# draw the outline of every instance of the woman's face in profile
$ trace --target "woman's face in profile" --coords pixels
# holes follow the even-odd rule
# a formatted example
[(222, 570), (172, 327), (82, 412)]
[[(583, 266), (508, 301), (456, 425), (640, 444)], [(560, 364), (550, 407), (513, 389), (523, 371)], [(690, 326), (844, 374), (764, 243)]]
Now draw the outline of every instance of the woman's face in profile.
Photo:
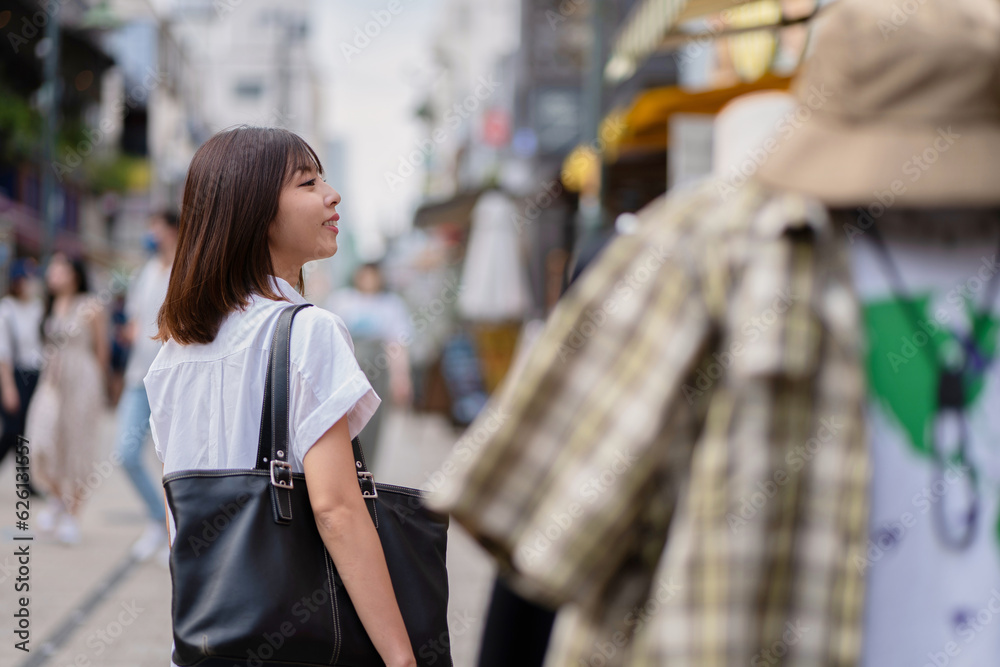
[(291, 181), (281, 190), (277, 215), (269, 230), (269, 241), (272, 254), (280, 264), (303, 264), (309, 261), (332, 257), (338, 250), (337, 242), (339, 215), (334, 208), (341, 202), (341, 195), (322, 179), (314, 168), (296, 171)]

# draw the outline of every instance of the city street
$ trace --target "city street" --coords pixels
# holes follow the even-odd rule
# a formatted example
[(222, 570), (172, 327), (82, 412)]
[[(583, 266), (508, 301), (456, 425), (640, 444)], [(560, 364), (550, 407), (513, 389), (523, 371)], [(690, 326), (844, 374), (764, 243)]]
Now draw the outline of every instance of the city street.
[[(369, 663), (375, 644), (389, 667), (453, 667), (887, 666), (1000, 667), (1000, 79), (1000, 0), (371, 0), (5, 0), (0, 10), (0, 202), (0, 667), (169, 667), (175, 628), (181, 663), (230, 667)], [(401, 502), (384, 518), (392, 488), (379, 489), (380, 511), (365, 515), (352, 455), (312, 449), (321, 471), (287, 497), (288, 467), (346, 411), (379, 415), (362, 439), (373, 481), (441, 493), (434, 507), (482, 533), (478, 542), (452, 522), (443, 574), (443, 522), (428, 528)], [(287, 371), (290, 392), (274, 391), (269, 423), (288, 423), (292, 435), (257, 453), (263, 386), (277, 371)], [(179, 536), (170, 552), (159, 517), (164, 469), (144, 433), (147, 419), (164, 443)], [(56, 499), (18, 498), (17, 434), (30, 434), (34, 484)], [(529, 579), (498, 586), (487, 625), (498, 561)], [(279, 522), (321, 530), (337, 569), (315, 534), (297, 538)], [(558, 619), (520, 596), (563, 607)], [(368, 385), (386, 402), (374, 413)], [(326, 490), (316, 476), (343, 474)]]
[[(33, 542), (15, 541), (14, 514), (14, 473), (10, 458), (0, 470), (0, 536), (4, 548), (0, 557), (0, 637), (0, 664), (12, 667), (166, 667), (171, 640), (169, 571), (154, 559), (138, 564), (129, 555), (130, 546), (142, 531), (144, 519), (139, 501), (123, 471), (111, 464), (110, 457), (115, 431), (114, 415), (106, 412), (98, 421), (104, 447), (95, 468), (93, 493), (81, 518), (82, 543), (72, 548), (38, 537)], [(440, 416), (389, 413), (383, 428), (384, 443), (380, 459), (372, 464), (381, 481), (418, 487), (438, 465), (458, 435)], [(449, 534), (450, 618), (455, 666), (464, 667), (474, 663), (492, 576), (491, 566), (484, 553), (459, 528), (453, 527)], [(15, 649), (14, 614), (20, 593), (15, 593), (19, 567), (13, 551), (25, 544), (29, 545), (30, 561), (30, 654)], [(149, 470), (159, 470), (159, 464), (148, 442)], [(32, 523), (42, 507), (32, 504)]]

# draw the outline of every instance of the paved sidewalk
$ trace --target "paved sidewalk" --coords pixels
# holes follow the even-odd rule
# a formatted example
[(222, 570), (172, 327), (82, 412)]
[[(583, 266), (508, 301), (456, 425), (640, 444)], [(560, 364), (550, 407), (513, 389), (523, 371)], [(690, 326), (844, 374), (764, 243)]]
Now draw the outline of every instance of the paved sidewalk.
[[(0, 665), (5, 667), (164, 667), (169, 664), (170, 630), (170, 578), (167, 569), (153, 561), (136, 563), (128, 555), (132, 543), (144, 529), (144, 514), (137, 494), (132, 489), (123, 470), (110, 462), (115, 439), (115, 417), (109, 412), (99, 416), (92, 427), (100, 429), (102, 450), (95, 465), (94, 489), (81, 517), (82, 543), (70, 548), (38, 536), (34, 530), (23, 533), (14, 529), (15, 489), (12, 456), (0, 468)], [(372, 462), (378, 481), (421, 487), (439, 465), (459, 435), (441, 417), (390, 412), (383, 427), (384, 444), (378, 461)], [(449, 533), (450, 619), (455, 667), (472, 667), (480, 638), (486, 602), (492, 582), (492, 567), (484, 552), (454, 525)], [(18, 565), (14, 552), (18, 545), (30, 544), (30, 654), (13, 648), (18, 639), (13, 633), (17, 598), (24, 594), (15, 592)], [(147, 447), (148, 469), (155, 475), (162, 469), (149, 442)], [(32, 527), (42, 506), (32, 498), (31, 523)], [(12, 537), (35, 533), (34, 542), (15, 542)]]
[[(462, 528), (453, 522), (449, 527), (448, 562), (450, 592), (449, 603), (449, 626), (451, 634), (453, 660), (456, 667), (474, 667), (476, 660), (495, 570), (491, 560), (485, 551), (474, 542)], [(438, 415), (430, 416), (412, 413), (389, 413), (383, 425), (383, 442), (376, 461), (371, 465), (377, 481), (427, 489), (430, 480), (462, 433), (453, 429), (447, 421)]]
[[(3, 549), (0, 561), (0, 634), (4, 639), (0, 648), (0, 664), (12, 667), (36, 667), (43, 664), (58, 667), (137, 667), (166, 665), (170, 644), (170, 587), (168, 570), (154, 562), (134, 564), (128, 556), (132, 543), (143, 530), (145, 518), (139, 498), (132, 489), (124, 472), (111, 461), (117, 427), (112, 412), (101, 414), (90, 427), (100, 429), (101, 451), (90, 478), (93, 494), (85, 506), (81, 517), (82, 542), (71, 548), (39, 535), (33, 528), (42, 505), (32, 498), (30, 522), (35, 541), (14, 543), (14, 464), (9, 456), (0, 473), (0, 533)], [(30, 544), (30, 654), (14, 649), (13, 620), (17, 566), (13, 553), (16, 544)], [(154, 476), (162, 469), (150, 446), (148, 450), (148, 468)]]

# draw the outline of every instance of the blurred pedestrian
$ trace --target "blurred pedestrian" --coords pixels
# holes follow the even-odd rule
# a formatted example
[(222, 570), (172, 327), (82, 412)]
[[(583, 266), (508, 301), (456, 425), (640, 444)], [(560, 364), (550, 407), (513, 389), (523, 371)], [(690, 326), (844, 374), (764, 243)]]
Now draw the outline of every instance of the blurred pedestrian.
[[(195, 152), (187, 177), (176, 256), (164, 305), (158, 316), (159, 340), (165, 341), (144, 380), (150, 403), (153, 440), (166, 474), (184, 470), (252, 469), (256, 466), (261, 414), (271, 341), (281, 311), (291, 304), (304, 304), (302, 265), (335, 255), (337, 248), (340, 194), (323, 180), (321, 164), (314, 151), (298, 136), (282, 129), (243, 126), (216, 134)], [(297, 313), (289, 340), (288, 461), (293, 472), (303, 473), (317, 530), (370, 639), (388, 667), (414, 667), (416, 662), (393, 589), (381, 543), (359, 487), (351, 442), (377, 409), (379, 400), (354, 357), (350, 336), (340, 317), (320, 308), (306, 308)], [(276, 569), (296, 568), (296, 563), (274, 563)], [(175, 528), (170, 511), (172, 542)], [(337, 638), (330, 636), (331, 652)], [(230, 619), (210, 619), (221, 624)]]
[[(157, 317), (166, 295), (177, 243), (178, 216), (170, 210), (152, 215), (150, 222), (150, 236), (155, 254), (144, 264), (130, 283), (125, 308), (127, 320), (125, 338), (132, 346), (125, 372), (123, 393), (118, 408), (118, 435), (117, 452), (134, 488), (142, 500), (147, 520), (143, 533), (133, 545), (132, 552), (137, 559), (144, 561), (166, 545), (167, 537), (165, 510), (162, 488), (151, 480), (144, 463), (145, 448), (150, 432), (150, 407), (143, 380), (162, 344), (153, 338), (158, 332)], [(164, 561), (168, 553), (165, 548), (162, 552)]]
[(109, 404), (114, 407), (118, 406), (124, 387), (124, 378), (130, 351), (130, 346), (128, 336), (128, 320), (125, 310), (125, 294), (118, 293), (112, 303), (110, 318), (110, 370), (108, 391), (109, 395)]
[[(391, 396), (393, 405), (401, 408), (408, 406), (412, 398), (412, 386), (408, 353), (408, 346), (413, 334), (408, 310), (402, 298), (386, 288), (381, 270), (377, 263), (366, 263), (357, 268), (353, 278), (353, 286), (338, 290), (331, 295), (326, 304), (326, 308), (343, 319), (354, 341), (355, 356), (377, 394)], [(379, 447), (383, 409), (375, 412), (359, 437), (371, 469), (377, 471), (377, 454)]]
[[(3, 420), (0, 438), (0, 463), (17, 442), (17, 435), (24, 435), (25, 418), (30, 401), (33, 396), (43, 362), (42, 348), (39, 327), (43, 313), (43, 305), (38, 293), (33, 260), (25, 258), (13, 262), (10, 275), (9, 293), (0, 300), (0, 406)], [(34, 485), (29, 482), (29, 491), (34, 495), (38, 495)]]
[[(1000, 6), (993, 0), (922, 5), (903, 19), (893, 0), (843, 0), (828, 7), (795, 90), (810, 120), (791, 132), (744, 185), (714, 181), (646, 207), (637, 234), (615, 240), (557, 308), (520, 377), (509, 383), (457, 447), (452, 461), (459, 469), (429, 502), (448, 510), (496, 555), (519, 591), (560, 606), (547, 664), (660, 665), (820, 665), (997, 664), (1000, 630), (981, 624), (998, 582), (996, 448), (997, 369), (990, 363), (997, 341), (994, 291), (977, 307), (961, 295), (965, 329), (939, 336), (951, 367), (914, 350), (896, 354), (912, 375), (890, 375), (894, 349), (924, 331), (926, 307), (962, 291), (956, 276), (980, 271), (1000, 233)], [(933, 434), (939, 409), (957, 415), (973, 406), (980, 431), (940, 443)], [(871, 402), (873, 533), (869, 533), (869, 445), (865, 415), (865, 340)], [(948, 502), (935, 493), (951, 466), (954, 480)], [(990, 509), (985, 519), (964, 503), (978, 495)], [(989, 465), (969, 466), (975, 452)], [(937, 548), (923, 535), (940, 534)]]
[(26, 433), (32, 452), (32, 470), (41, 486), (50, 497), (48, 505), (38, 516), (38, 528), (44, 532), (54, 531), (57, 539), (66, 544), (77, 544), (81, 538), (78, 519), (83, 503), (93, 492), (87, 481), (96, 461), (99, 430), (96, 423), (106, 404), (106, 375), (109, 364), (109, 356), (106, 314), (99, 300), (89, 293), (86, 271), (83, 261), (58, 252), (52, 255), (45, 273), (47, 292), (43, 317), (40, 327), (46, 360), (27, 414)]

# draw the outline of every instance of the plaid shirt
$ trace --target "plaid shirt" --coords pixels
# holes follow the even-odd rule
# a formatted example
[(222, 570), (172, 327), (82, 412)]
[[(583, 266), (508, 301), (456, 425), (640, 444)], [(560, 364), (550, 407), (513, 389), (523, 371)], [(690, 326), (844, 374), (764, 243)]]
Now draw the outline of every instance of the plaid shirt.
[(519, 375), (509, 378), (460, 441), (441, 471), (445, 480), (430, 496), (431, 506), (449, 513), (497, 558), (510, 583), (524, 595), (560, 609), (545, 666), (855, 665), (860, 649), (869, 470), (863, 416), (864, 387), (859, 316), (843, 245), (820, 204), (796, 195), (773, 193), (752, 182), (722, 198), (715, 183), (653, 203), (638, 233), (614, 240), (558, 304)]

